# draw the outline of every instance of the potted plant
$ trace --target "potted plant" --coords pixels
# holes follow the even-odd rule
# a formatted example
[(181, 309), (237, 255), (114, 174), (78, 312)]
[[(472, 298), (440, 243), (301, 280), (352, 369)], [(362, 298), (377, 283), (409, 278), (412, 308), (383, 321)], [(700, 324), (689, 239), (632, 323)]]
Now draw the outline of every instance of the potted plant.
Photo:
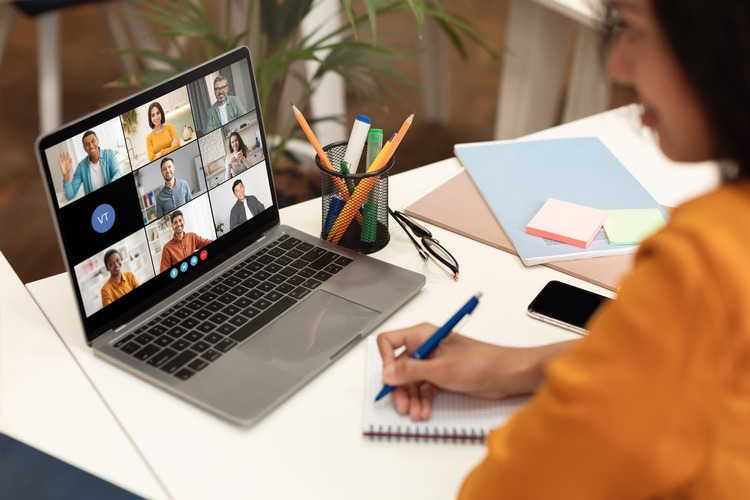
[[(332, 72), (342, 76), (348, 86), (360, 95), (365, 94), (382, 102), (383, 93), (395, 95), (392, 82), (397, 81), (415, 87), (419, 86), (404, 74), (393, 69), (389, 61), (396, 58), (417, 56), (419, 51), (407, 51), (379, 36), (378, 26), (387, 21), (386, 16), (406, 11), (413, 16), (417, 32), (421, 35), (426, 17), (434, 19), (461, 56), (466, 59), (465, 38), (496, 56), (473, 24), (445, 9), (440, 0), (339, 0), (347, 22), (332, 30), (322, 26), (305, 36), (300, 35), (302, 22), (314, 6), (314, 0), (250, 0), (244, 4), (244, 12), (238, 12), (237, 1), (207, 2), (200, 0), (136, 0), (134, 13), (153, 26), (155, 35), (167, 41), (167, 50), (124, 49), (126, 51), (159, 63), (158, 69), (147, 69), (132, 75), (125, 75), (117, 82), (121, 85), (149, 86), (240, 45), (248, 45), (253, 56), (260, 102), (267, 131), (275, 140), (271, 155), (271, 164), (277, 167), (281, 156), (293, 157), (286, 146), (289, 139), (303, 137), (289, 109), (289, 102), (278, 98), (288, 83), (296, 84), (299, 94), (294, 103), (302, 110), (306, 107), (313, 92), (327, 73)], [(320, 66), (309, 79), (299, 68), (299, 63), (313, 60)], [(343, 120), (342, 116), (308, 117), (311, 122), (328, 119)]]
[(121, 120), (126, 134), (131, 135), (135, 133), (137, 129), (138, 121), (138, 117), (137, 113), (135, 109), (131, 109), (121, 115)]

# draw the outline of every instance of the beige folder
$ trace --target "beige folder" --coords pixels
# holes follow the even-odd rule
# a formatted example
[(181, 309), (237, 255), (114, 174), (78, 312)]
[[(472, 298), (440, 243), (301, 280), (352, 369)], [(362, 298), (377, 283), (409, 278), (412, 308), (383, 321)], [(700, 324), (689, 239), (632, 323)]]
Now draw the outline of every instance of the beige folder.
[[(515, 249), (467, 173), (464, 170), (404, 209), (407, 214), (470, 238), (516, 255)], [(616, 292), (621, 279), (631, 268), (634, 254), (619, 255), (548, 263), (543, 265)]]

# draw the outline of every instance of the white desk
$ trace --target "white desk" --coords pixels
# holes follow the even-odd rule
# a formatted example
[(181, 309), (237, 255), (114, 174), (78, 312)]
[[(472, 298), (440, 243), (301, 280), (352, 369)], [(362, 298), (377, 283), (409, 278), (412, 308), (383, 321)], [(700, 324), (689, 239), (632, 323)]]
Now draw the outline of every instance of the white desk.
[[(27, 285), (75, 357), (173, 498), (229, 497), (330, 499), (371, 498), (453, 498), (469, 468), (484, 456), (483, 446), (418, 443), (371, 442), (361, 437), (366, 343), (362, 342), (258, 424), (248, 429), (235, 427), (164, 392), (94, 356), (84, 343), (82, 331), (74, 313), (67, 275), (59, 275)], [(525, 268), (515, 256), (434, 227), (435, 236), (460, 260), (461, 279), (454, 283), (430, 263), (423, 264), (406, 236), (393, 223), (391, 243), (375, 257), (426, 273), (427, 285), (415, 298), (382, 325), (375, 333), (428, 320), (440, 324), (446, 319), (445, 311), (452, 311), (478, 290), (484, 291), (483, 301), (462, 331), (476, 337), (511, 343), (521, 341), (553, 342), (576, 337), (569, 332), (526, 317), (526, 305), (548, 280), (555, 278), (593, 290), (606, 291), (543, 266)], [(682, 171), (662, 158), (622, 118), (624, 111), (619, 110), (545, 131), (536, 137), (557, 137), (597, 133), (662, 203), (671, 205), (714, 186), (717, 177), (710, 165), (685, 167)], [(402, 208), (460, 170), (457, 160), (451, 159), (391, 177), (389, 191), (391, 207)], [(282, 221), (317, 235), (320, 223), (320, 199), (282, 209)], [(679, 182), (666, 176), (678, 173)]]
[(152, 498), (165, 498), (165, 492), (137, 450), (47, 320), (4, 257), (0, 254), (0, 382), (0, 430), (8, 435), (138, 494)]

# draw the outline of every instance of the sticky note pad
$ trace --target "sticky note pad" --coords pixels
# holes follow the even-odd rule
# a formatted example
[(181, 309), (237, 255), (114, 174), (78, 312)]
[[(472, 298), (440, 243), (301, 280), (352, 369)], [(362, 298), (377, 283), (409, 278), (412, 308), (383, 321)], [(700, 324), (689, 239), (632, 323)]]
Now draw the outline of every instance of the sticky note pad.
[(608, 218), (604, 224), (605, 231), (610, 244), (637, 244), (657, 230), (664, 226), (666, 222), (660, 210), (655, 208), (648, 209), (620, 209), (608, 211)]
[(547, 238), (583, 248), (587, 248), (600, 229), (607, 217), (608, 212), (551, 198), (549, 198), (526, 226), (526, 233)]

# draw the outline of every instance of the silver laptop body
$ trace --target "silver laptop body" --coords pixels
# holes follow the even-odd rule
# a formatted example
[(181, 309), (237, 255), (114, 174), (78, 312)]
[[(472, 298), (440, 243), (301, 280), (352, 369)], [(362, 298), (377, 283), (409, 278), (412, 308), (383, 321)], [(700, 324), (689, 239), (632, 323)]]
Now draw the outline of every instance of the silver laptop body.
[[(96, 354), (215, 414), (242, 426), (254, 423), (342, 355), (421, 289), (424, 276), (342, 248), (280, 223), (267, 145), (249, 51), (243, 46), (37, 139), (37, 153), (65, 262), (71, 278), (87, 341)], [(237, 136), (244, 142), (243, 158), (235, 162)], [(244, 199), (237, 193), (240, 180), (245, 191)]]

